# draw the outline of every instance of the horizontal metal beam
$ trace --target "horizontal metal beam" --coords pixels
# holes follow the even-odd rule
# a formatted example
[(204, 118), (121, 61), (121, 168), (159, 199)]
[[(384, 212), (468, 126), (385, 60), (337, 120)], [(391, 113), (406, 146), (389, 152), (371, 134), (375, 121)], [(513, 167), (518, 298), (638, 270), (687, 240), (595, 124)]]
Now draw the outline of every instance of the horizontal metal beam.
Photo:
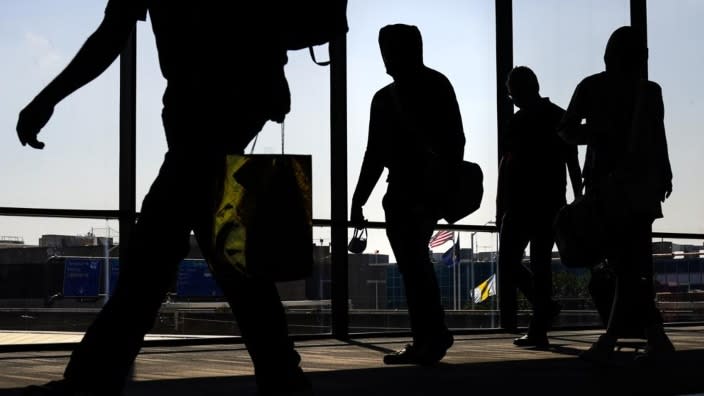
[[(91, 210), (69, 209), (30, 208), (10, 207), (0, 207), (0, 216), (19, 217), (67, 218), (86, 219), (119, 219), (119, 210)], [(483, 232), (494, 233), (498, 231), (496, 226), (478, 225), (438, 225), (436, 229), (450, 230), (464, 232)], [(652, 238), (678, 239), (704, 239), (704, 234), (694, 233), (652, 232)], [(332, 223), (329, 219), (313, 219), (313, 226), (318, 227), (330, 227)], [(365, 226), (369, 229), (384, 229), (387, 225), (383, 222), (368, 222)], [(351, 224), (347, 223), (347, 227), (352, 228)]]
[(70, 209), (58, 209), (36, 208), (1, 207), (0, 207), (0, 216), (33, 217), (58, 218), (97, 219), (118, 219), (119, 215), (119, 210), (92, 210)]

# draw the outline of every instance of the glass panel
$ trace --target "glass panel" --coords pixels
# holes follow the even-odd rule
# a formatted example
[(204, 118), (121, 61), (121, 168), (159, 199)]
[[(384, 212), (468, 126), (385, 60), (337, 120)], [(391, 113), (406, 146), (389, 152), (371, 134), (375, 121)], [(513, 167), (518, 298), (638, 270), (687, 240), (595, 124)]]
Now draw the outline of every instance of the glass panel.
[(704, 300), (704, 244), (702, 239), (694, 240), (685, 240), (658, 238), (653, 238), (653, 252), (655, 268), (654, 277), (657, 304), (666, 322), (701, 321), (704, 317), (704, 311), (701, 307)]
[(154, 36), (149, 18), (144, 22), (137, 23), (137, 76), (136, 151), (136, 207), (139, 212), (143, 199), (157, 175), (167, 149), (165, 134), (161, 117), (162, 107), (162, 97), (167, 84), (160, 71)]
[(39, 140), (47, 143), (43, 151), (21, 146), (14, 132), (20, 110), (65, 67), (102, 19), (105, 3), (86, 0), (68, 0), (60, 2), (43, 1), (2, 3), (0, 14), (0, 50), (3, 54), (3, 60), (0, 64), (0, 84), (4, 93), (0, 98), (0, 146), (2, 150), (0, 157), (0, 184), (13, 187), (3, 189), (0, 199), (0, 206), (99, 209), (116, 209), (118, 200), (118, 154), (119, 62), (115, 62), (104, 74), (67, 98), (56, 107), (52, 118), (39, 136)]
[[(528, 66), (534, 71), (539, 80), (541, 96), (550, 98), (552, 102), (563, 108), (567, 107), (577, 84), (585, 77), (604, 70), (603, 56), (607, 41), (612, 32), (620, 26), (630, 25), (630, 10), (628, 1), (598, 0), (584, 0), (567, 2), (558, 0), (513, 0), (514, 44), (514, 64)], [(585, 147), (580, 145), (580, 161), (583, 165)], [(568, 200), (573, 198), (571, 186), (567, 188)], [(507, 76), (498, 76), (504, 81)]]
[[(0, 330), (84, 331), (103, 305), (106, 289), (112, 294), (119, 275), (119, 231), (117, 221), (48, 219), (9, 217), (2, 217), (0, 228)], [(230, 336), (239, 334), (228, 305), (197, 248), (193, 247), (188, 257), (180, 264), (178, 276), (165, 298), (161, 311), (151, 331), (152, 334), (200, 334)], [(315, 269), (312, 276), (303, 280), (277, 284), (286, 311), (291, 334), (326, 334), (330, 332), (330, 252), (328, 228), (315, 228)], [(107, 264), (111, 270), (106, 277)]]
[(704, 28), (699, 22), (704, 16), (704, 3), (696, 1), (673, 2), (662, 0), (649, 0), (647, 4), (648, 18), (649, 78), (662, 86), (669, 154), (673, 173), (673, 193), (663, 206), (664, 218), (656, 221), (653, 228), (658, 231), (669, 232), (704, 233), (704, 191), (701, 187), (700, 172), (696, 171), (702, 167), (701, 151), (704, 146), (704, 138), (699, 127), (704, 103), (700, 98), (704, 85), (704, 81), (701, 77), (701, 71), (704, 66), (704, 55), (697, 50)]
[[(348, 165), (349, 201), (356, 185), (367, 142), (370, 104), (374, 93), (392, 81), (385, 71), (378, 44), (379, 29), (388, 24), (403, 23), (418, 26), (423, 38), (424, 63), (447, 77), (453, 85), (463, 120), (466, 140), (465, 159), (479, 163), (484, 172), (484, 197), (481, 209), (459, 222), (463, 224), (485, 224), (494, 219), (496, 167), (495, 45), (494, 8), (493, 2), (475, 1), (399, 1), (378, 2), (370, 1), (355, 1), (348, 4), (348, 18), (351, 29), (348, 35)], [(372, 331), (406, 331), (409, 326), (403, 283), (384, 230), (369, 230), (368, 247), (364, 254), (349, 256), (350, 323), (350, 331), (354, 333)], [(448, 311), (448, 325), (452, 327), (492, 327), (499, 323), (494, 315), (467, 315), (463, 313), (471, 300), (468, 296), (471, 261), (468, 251), (463, 249), (462, 263), (452, 268), (438, 262), (435, 266), (441, 285), (443, 303)], [(381, 200), (386, 189), (386, 170), (364, 208), (365, 217), (372, 221), (385, 221)], [(475, 270), (478, 283), (487, 264), (477, 264)], [(469, 233), (462, 237), (463, 246), (469, 246)], [(439, 249), (433, 254), (436, 262), (442, 254)], [(484, 310), (488, 306), (495, 307), (494, 301), (482, 305)], [(438, 186), (438, 192), (442, 193), (443, 186)]]
[[(0, 217), (0, 330), (84, 331), (104, 302), (106, 278), (104, 272), (108, 262), (119, 254), (119, 230), (118, 221), (8, 217)], [(68, 261), (67, 257), (77, 258)]]
[[(541, 96), (550, 98), (552, 102), (563, 108), (567, 107), (577, 84), (586, 77), (604, 70), (603, 56), (607, 41), (613, 31), (622, 25), (630, 25), (630, 10), (628, 1), (598, 0), (584, 0), (567, 2), (556, 0), (513, 0), (514, 42), (514, 64), (530, 67), (538, 77)], [(563, 307), (560, 317), (553, 323), (556, 327), (563, 326), (600, 325), (600, 321), (587, 287), (591, 276), (589, 270), (567, 268), (560, 263), (556, 247), (553, 247), (553, 287), (554, 297)], [(527, 325), (531, 310), (530, 304), (522, 298), (519, 303), (519, 324)], [(567, 198), (569, 203), (573, 198), (571, 183), (568, 176)], [(580, 164), (584, 162), (585, 146), (579, 146)], [(525, 264), (529, 266), (530, 250), (530, 246), (526, 250)], [(499, 76), (503, 81), (508, 76)]]
[[(444, 308), (448, 327), (457, 329), (468, 328), (494, 328), (498, 326), (498, 314), (495, 277), (496, 269), (497, 233), (463, 232), (455, 231), (446, 242), (431, 249), (430, 258), (433, 263), (440, 290), (441, 301)], [(392, 332), (409, 331), (408, 309), (403, 278), (398, 268), (393, 252), (383, 243), (377, 242), (386, 238), (384, 230), (374, 229), (369, 231), (367, 250), (362, 254), (349, 254), (350, 333), (377, 332)]]

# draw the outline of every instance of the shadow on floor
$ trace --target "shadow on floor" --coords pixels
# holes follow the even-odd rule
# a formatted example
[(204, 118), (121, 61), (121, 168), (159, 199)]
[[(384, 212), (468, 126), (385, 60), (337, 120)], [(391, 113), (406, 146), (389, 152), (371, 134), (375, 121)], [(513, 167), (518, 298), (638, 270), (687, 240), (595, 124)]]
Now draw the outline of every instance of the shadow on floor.
[[(499, 395), (625, 395), (638, 394), (683, 395), (704, 392), (704, 382), (701, 375), (704, 350), (677, 351), (673, 359), (655, 367), (644, 367), (631, 362), (632, 352), (618, 352), (614, 363), (608, 367), (595, 368), (576, 358), (571, 357), (464, 364), (440, 364), (434, 367), (399, 366), (357, 370), (344, 370), (308, 373), (314, 385), (315, 396), (367, 396), (376, 395), (391, 396), (432, 395), (478, 395), (482, 394)], [(148, 381), (129, 383), (125, 396), (153, 396), (157, 395), (186, 396), (255, 395), (254, 377), (248, 376)], [(19, 390), (8, 390), (1, 395), (20, 395)]]

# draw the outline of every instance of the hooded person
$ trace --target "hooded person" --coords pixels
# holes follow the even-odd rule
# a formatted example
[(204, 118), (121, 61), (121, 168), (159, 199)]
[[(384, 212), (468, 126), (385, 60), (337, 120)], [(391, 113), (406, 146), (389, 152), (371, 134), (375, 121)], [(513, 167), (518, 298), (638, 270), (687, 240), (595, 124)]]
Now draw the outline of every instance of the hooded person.
[(655, 304), (651, 242), (652, 224), (655, 219), (663, 217), (661, 203), (672, 193), (672, 173), (669, 160), (664, 124), (664, 107), (660, 85), (644, 78), (648, 57), (644, 39), (631, 27), (625, 25), (613, 32), (608, 41), (604, 55), (605, 71), (586, 77), (576, 88), (560, 127), (560, 135), (569, 142), (588, 145), (584, 169), (585, 197), (593, 198), (602, 213), (602, 223), (607, 231), (602, 253), (608, 267), (615, 273), (617, 290), (613, 307), (605, 314), (606, 333), (582, 355), (583, 359), (599, 362), (608, 360), (619, 337), (638, 335), (647, 338), (646, 358), (660, 358), (670, 354), (675, 349), (663, 329), (663, 320)]
[(351, 205), (351, 223), (356, 227), (362, 227), (365, 221), (362, 208), (366, 203), (384, 169), (388, 169), (388, 188), (382, 202), (386, 218), (386, 232), (403, 278), (413, 339), (413, 343), (398, 351), (384, 357), (385, 364), (433, 364), (441, 360), (454, 341), (452, 335), (446, 326), (437, 278), (428, 253), (429, 241), (439, 218), (438, 192), (448, 182), (444, 177), (443, 164), (462, 160), (465, 140), (459, 108), (452, 85), (444, 75), (424, 65), (422, 39), (418, 27), (399, 24), (382, 27), (379, 34), (379, 44), (386, 71), (394, 81), (379, 90), (372, 99), (367, 147)]

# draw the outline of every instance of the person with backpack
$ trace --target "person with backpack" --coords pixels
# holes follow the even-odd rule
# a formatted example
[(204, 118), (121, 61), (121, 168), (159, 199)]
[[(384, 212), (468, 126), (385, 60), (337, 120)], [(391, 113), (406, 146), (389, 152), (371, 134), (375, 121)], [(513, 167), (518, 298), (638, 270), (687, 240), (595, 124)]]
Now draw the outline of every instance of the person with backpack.
[(648, 58), (644, 39), (629, 25), (614, 30), (608, 41), (604, 55), (605, 71), (587, 77), (578, 84), (560, 126), (560, 135), (569, 142), (588, 145), (584, 173), (585, 195), (594, 206), (601, 227), (604, 231), (603, 246), (594, 246), (603, 257), (606, 265), (615, 275), (615, 285), (610, 285), (608, 290), (593, 283), (599, 280), (593, 277), (590, 289), (606, 324), (606, 332), (580, 357), (591, 362), (604, 363), (610, 359), (618, 338), (645, 337), (647, 342), (644, 359), (661, 359), (671, 354), (675, 350), (663, 327), (663, 319), (655, 304), (652, 249), (652, 224), (655, 219), (663, 217), (661, 204), (672, 193), (672, 172), (669, 159), (664, 123), (664, 108), (661, 87), (644, 77)]
[(217, 195), (216, 188), (227, 154), (240, 154), (267, 121), (282, 122), (290, 108), (290, 95), (284, 69), (287, 59), (289, 32), (282, 28), (285, 15), (279, 2), (196, 2), (153, 0), (109, 0), (102, 21), (66, 68), (21, 111), (16, 128), (21, 144), (41, 149), (45, 146), (36, 136), (50, 119), (55, 107), (66, 97), (104, 72), (117, 57), (135, 28), (135, 23), (149, 14), (156, 42), (162, 74), (167, 81), (162, 116), (168, 148), (158, 176), (144, 199), (129, 250), (122, 252), (119, 279), (113, 295), (87, 330), (81, 342), (73, 352), (62, 379), (27, 389), (26, 395), (119, 395), (147, 332), (151, 329), (165, 295), (176, 276), (179, 264), (188, 252), (190, 235), (192, 230), (236, 318), (242, 337), (253, 362), (258, 390), (261, 395), (311, 394), (312, 385), (299, 366), (300, 357), (289, 337), (284, 309), (273, 281), (247, 277), (228, 264), (214, 259), (212, 248), (213, 216)]
[(453, 337), (446, 325), (436, 274), (429, 258), (428, 244), (436, 224), (441, 217), (439, 199), (442, 199), (442, 187), (448, 183), (449, 165), (462, 161), (465, 141), (460, 111), (452, 85), (444, 75), (424, 65), (421, 33), (416, 26), (397, 24), (383, 27), (379, 33), (379, 45), (386, 70), (394, 81), (377, 92), (372, 100), (367, 147), (351, 206), (351, 223), (358, 228), (365, 224), (363, 208), (384, 169), (388, 169), (388, 186), (383, 202), (386, 219), (386, 232), (403, 278), (413, 339), (413, 343), (398, 351), (384, 357), (385, 364), (433, 364), (441, 360), (453, 343)]

